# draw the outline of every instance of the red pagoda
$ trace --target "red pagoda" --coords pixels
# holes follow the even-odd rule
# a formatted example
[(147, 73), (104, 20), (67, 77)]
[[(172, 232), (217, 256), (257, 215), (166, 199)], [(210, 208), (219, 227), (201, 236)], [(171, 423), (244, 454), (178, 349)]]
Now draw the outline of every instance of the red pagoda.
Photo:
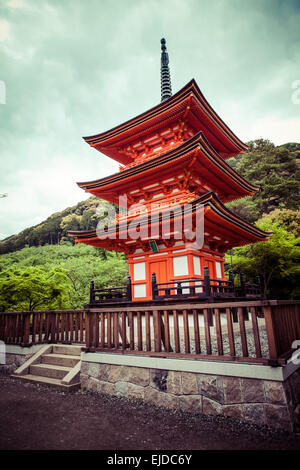
[[(69, 233), (75, 240), (93, 246), (125, 253), (132, 285), (132, 301), (145, 301), (153, 299), (153, 274), (158, 284), (174, 283), (179, 280), (185, 285), (197, 285), (196, 281), (202, 279), (206, 270), (214, 283), (225, 281), (224, 266), (224, 253), (234, 247), (266, 240), (270, 234), (248, 223), (230, 211), (224, 203), (255, 194), (258, 188), (247, 181), (226, 163), (227, 159), (244, 152), (247, 148), (219, 117), (206, 100), (193, 79), (173, 96), (172, 93), (165, 39), (161, 39), (161, 103), (136, 117), (108, 131), (83, 139), (92, 147), (120, 163), (120, 171), (110, 176), (92, 181), (77, 183), (84, 190), (102, 199), (119, 205), (121, 200), (130, 208), (123, 214), (117, 214), (115, 222), (108, 227), (105, 233), (94, 230)], [(196, 225), (202, 216), (203, 228), (201, 241), (190, 238), (196, 232)], [(188, 218), (190, 231), (184, 229), (185, 224), (184, 217)], [(199, 292), (203, 292), (203, 288), (199, 287)]]

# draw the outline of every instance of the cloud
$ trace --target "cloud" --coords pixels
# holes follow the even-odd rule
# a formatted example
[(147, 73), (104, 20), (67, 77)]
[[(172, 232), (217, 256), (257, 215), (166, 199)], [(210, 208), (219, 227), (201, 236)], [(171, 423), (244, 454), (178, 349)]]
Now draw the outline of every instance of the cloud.
[(1, 162), (0, 193), (8, 192), (9, 197), (0, 201), (0, 232), (9, 235), (41, 221), (52, 213), (84, 199), (87, 195), (76, 187), (76, 181), (87, 181), (118, 172), (118, 164), (88, 146), (81, 137), (105, 131), (158, 104), (160, 100), (160, 38), (166, 36), (169, 55), (173, 94), (194, 77), (202, 92), (219, 115), (243, 141), (263, 136), (277, 143), (298, 140), (300, 106), (291, 103), (292, 83), (299, 78), (300, 44), (300, 9), (298, 1), (264, 0), (226, 0), (184, 0), (113, 0), (50, 0), (10, 0), (0, 3), (0, 78), (6, 85), (7, 104), (0, 106), (0, 154)]
[(0, 41), (4, 41), (9, 38), (10, 32), (10, 26), (8, 22), (8, 21), (0, 19)]
[(24, 3), (23, 0), (11, 0), (8, 2), (8, 6), (12, 8), (20, 8), (24, 7)]

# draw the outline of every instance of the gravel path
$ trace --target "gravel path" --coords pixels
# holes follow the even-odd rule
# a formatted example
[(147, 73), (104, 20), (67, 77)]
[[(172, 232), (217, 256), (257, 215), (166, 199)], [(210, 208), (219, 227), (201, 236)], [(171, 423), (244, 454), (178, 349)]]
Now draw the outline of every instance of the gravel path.
[(67, 394), (39, 385), (25, 383), (9, 377), (0, 377), (0, 450), (155, 450), (300, 450), (300, 436), (280, 431), (272, 431), (267, 428), (244, 424), (227, 418), (212, 418), (201, 415), (191, 415), (181, 412), (166, 411), (151, 405), (133, 403), (121, 398), (107, 397), (81, 391), (71, 394)]

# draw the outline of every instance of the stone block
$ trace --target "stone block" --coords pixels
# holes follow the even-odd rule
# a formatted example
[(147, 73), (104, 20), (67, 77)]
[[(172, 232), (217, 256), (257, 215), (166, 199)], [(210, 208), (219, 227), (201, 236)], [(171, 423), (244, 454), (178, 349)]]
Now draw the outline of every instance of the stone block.
[(205, 414), (210, 415), (214, 415), (214, 416), (222, 414), (222, 405), (219, 403), (204, 396), (202, 398), (202, 412)]
[(244, 420), (252, 422), (256, 424), (261, 425), (265, 424), (264, 405), (260, 403), (252, 403), (250, 404), (244, 404), (242, 405), (243, 413), (243, 418)]
[(242, 419), (243, 417), (243, 409), (241, 404), (232, 404), (228, 405), (224, 405), (222, 408), (222, 414), (231, 418), (238, 419)]
[(126, 366), (111, 365), (107, 375), (107, 380), (108, 382), (112, 382), (114, 383), (120, 381), (124, 382), (128, 381), (129, 373), (129, 368)]
[(88, 375), (82, 374), (82, 372), (80, 376), (81, 388), (83, 390), (87, 390), (88, 388)]
[(182, 384), (181, 373), (176, 371), (169, 371), (167, 379), (167, 392), (172, 394), (175, 395), (180, 395), (183, 393), (182, 390)]
[(288, 401), (291, 402), (291, 406), (292, 406), (296, 403), (300, 403), (300, 376), (299, 369), (289, 376), (287, 380), (284, 384), (284, 388), (286, 396)]
[(179, 407), (182, 411), (192, 413), (201, 413), (202, 411), (202, 396), (200, 395), (185, 395), (179, 397)]
[(164, 392), (161, 392), (157, 390), (150, 386), (145, 388), (144, 397), (146, 402), (154, 404), (154, 405), (170, 409), (178, 408), (179, 402), (179, 401), (178, 397), (172, 395)]
[(182, 394), (189, 395), (194, 395), (198, 394), (198, 389), (197, 374), (188, 372), (181, 372), (181, 382)]
[(243, 403), (261, 403), (265, 402), (265, 396), (264, 392), (263, 381), (258, 379), (254, 379), (248, 378), (250, 379), (241, 379), (241, 383), (242, 399)]
[(110, 364), (99, 364), (99, 377), (98, 375), (99, 380), (106, 381), (108, 380), (108, 378), (111, 366)]
[(127, 397), (128, 395), (128, 384), (127, 382), (119, 381), (117, 382), (115, 382), (115, 394), (116, 396)]
[(88, 375), (89, 369), (89, 363), (85, 362), (82, 361), (81, 364), (81, 373), (84, 375)]
[(198, 376), (198, 381), (199, 393), (204, 396), (212, 400), (220, 403), (224, 403), (224, 398), (223, 381), (221, 376), (209, 375), (202, 374)]
[(97, 363), (89, 363), (88, 366), (88, 375), (91, 377), (98, 378), (99, 374), (99, 366), (101, 366)]
[(88, 380), (88, 390), (95, 392), (99, 392), (99, 380), (93, 377), (89, 377)]
[(147, 387), (146, 387), (144, 391), (144, 397), (146, 402), (155, 404), (157, 402), (159, 393), (158, 390), (157, 390), (151, 386)]
[(286, 397), (284, 391), (283, 386), (281, 382), (269, 381), (264, 381), (264, 385), (266, 401), (267, 402), (271, 404), (278, 405), (285, 405), (286, 403)]
[(235, 377), (223, 377), (224, 402), (226, 404), (230, 404), (241, 403), (242, 401), (241, 390), (241, 386), (240, 379)]
[(169, 372), (165, 370), (155, 369), (151, 369), (150, 372), (150, 386), (160, 391), (165, 392), (167, 391), (167, 382), (168, 374)]
[(128, 370), (128, 381), (134, 384), (144, 387), (149, 385), (150, 381), (150, 370), (145, 368), (133, 367), (129, 367)]
[(287, 406), (265, 404), (264, 407), (266, 420), (266, 424), (271, 427), (283, 429), (289, 431), (293, 431), (293, 425), (291, 417), (289, 412)]
[(131, 399), (135, 400), (139, 400), (143, 401), (144, 399), (144, 397), (145, 387), (130, 383), (128, 383), (128, 398)]
[(103, 394), (110, 395), (115, 395), (115, 384), (113, 383), (102, 381), (100, 379), (99, 384), (99, 392)]

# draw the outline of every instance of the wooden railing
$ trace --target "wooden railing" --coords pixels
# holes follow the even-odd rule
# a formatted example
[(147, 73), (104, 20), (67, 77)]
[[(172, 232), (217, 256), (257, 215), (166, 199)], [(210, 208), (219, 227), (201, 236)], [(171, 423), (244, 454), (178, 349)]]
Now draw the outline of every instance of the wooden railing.
[(253, 284), (246, 283), (243, 273), (240, 276), (240, 286), (235, 286), (232, 272), (229, 273), (229, 280), (223, 280), (210, 278), (208, 267), (204, 267), (204, 277), (196, 279), (181, 279), (175, 280), (165, 283), (157, 283), (155, 273), (152, 274), (152, 298), (155, 300), (179, 299), (183, 298), (190, 299), (211, 299), (215, 300), (219, 298), (242, 298), (249, 297), (260, 298), (262, 297), (259, 279), (257, 279), (257, 283)]
[(81, 343), (87, 351), (95, 351), (197, 359), (251, 362), (274, 365), (284, 364), (292, 354), (292, 345), (295, 340), (300, 340), (300, 301), (250, 301), (191, 303), (183, 301), (182, 302), (154, 305), (150, 302), (145, 306), (131, 304), (131, 306), (122, 305), (116, 306), (112, 304), (85, 310), (0, 313), (0, 339), (6, 343), (25, 346), (47, 343)]
[(152, 305), (144, 309), (140, 307), (96, 308), (89, 311), (86, 324), (86, 344), (87, 350), (119, 353), (140, 354), (156, 356), (251, 362), (275, 365), (285, 363), (286, 359), (291, 352), (291, 346), (293, 341), (300, 338), (300, 318), (299, 301), (246, 301), (242, 302), (210, 303), (154, 306)]
[(216, 297), (235, 297), (235, 292), (234, 288), (230, 282), (216, 279), (211, 279), (209, 284), (205, 283), (205, 279), (181, 279), (179, 280), (173, 281), (166, 283), (152, 283), (153, 293), (152, 297), (154, 300), (173, 299), (186, 299), (191, 298), (195, 299), (208, 298), (213, 296)]
[[(153, 272), (151, 281), (152, 289), (152, 301), (163, 300), (196, 299), (206, 299), (214, 300), (221, 299), (262, 298), (261, 286), (258, 277), (256, 283), (250, 284), (246, 282), (243, 273), (240, 274), (240, 279), (239, 286), (235, 286), (233, 273), (230, 271), (228, 280), (223, 280), (210, 278), (208, 267), (204, 267), (204, 277), (196, 279), (180, 279), (174, 280), (164, 283), (157, 283), (156, 276)], [(90, 286), (90, 298), (89, 307), (101, 304), (108, 303), (132, 302), (131, 280), (129, 275), (126, 285), (121, 287), (95, 289), (93, 280)]]
[(130, 275), (128, 277), (126, 286), (99, 289), (95, 289), (94, 285), (94, 281), (91, 281), (90, 288), (90, 305), (101, 303), (120, 302), (127, 302), (132, 300), (131, 283)]
[(0, 313), (0, 339), (7, 344), (18, 344), (24, 346), (29, 346), (33, 344), (52, 343), (83, 343), (85, 333), (85, 314), (84, 310), (69, 310), (67, 311), (47, 311), (25, 312), (16, 312)]

